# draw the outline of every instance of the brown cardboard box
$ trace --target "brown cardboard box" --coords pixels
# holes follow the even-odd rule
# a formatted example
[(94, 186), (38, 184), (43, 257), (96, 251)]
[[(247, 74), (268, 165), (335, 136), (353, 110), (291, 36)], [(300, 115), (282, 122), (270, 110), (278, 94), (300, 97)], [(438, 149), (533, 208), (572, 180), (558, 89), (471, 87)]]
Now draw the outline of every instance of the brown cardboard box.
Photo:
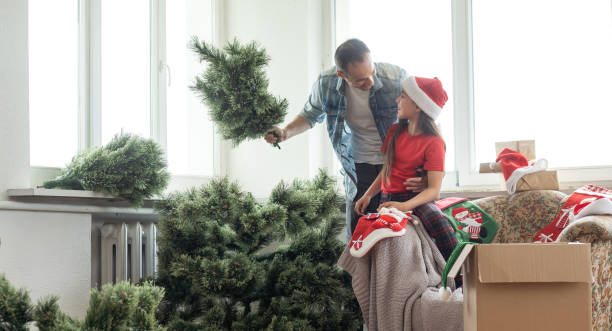
[(475, 246), (463, 264), (464, 284), (464, 331), (476, 330), (539, 330), (591, 330), (591, 267), (590, 244), (556, 243), (552, 244), (488, 244)]
[(522, 154), (529, 160), (535, 160), (535, 140), (520, 140), (518, 141), (514, 141), (496, 142), (495, 145), (496, 152), (496, 156), (505, 148), (509, 148)]
[(547, 170), (543, 171), (539, 171), (534, 173), (527, 174), (520, 178), (516, 186), (516, 192), (535, 190), (558, 190), (559, 188), (558, 179), (556, 170)]
[[(488, 163), (480, 163), (479, 173), (500, 173), (502, 172), (501, 168), (501, 164), (499, 162), (497, 163), (492, 163), (494, 164)], [(490, 166), (493, 165), (493, 167)]]

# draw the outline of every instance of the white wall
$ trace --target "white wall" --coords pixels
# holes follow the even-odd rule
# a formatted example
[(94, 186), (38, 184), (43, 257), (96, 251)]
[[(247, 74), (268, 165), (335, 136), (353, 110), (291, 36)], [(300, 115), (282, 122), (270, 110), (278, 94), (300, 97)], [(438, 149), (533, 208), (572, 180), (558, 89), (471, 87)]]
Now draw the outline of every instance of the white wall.
[(91, 216), (87, 214), (0, 210), (0, 274), (5, 274), (9, 281), (16, 287), (24, 287), (29, 291), (33, 304), (41, 297), (49, 295), (56, 295), (60, 298), (59, 303), (63, 311), (74, 317), (83, 318), (87, 309), (91, 284)]
[[(329, 23), (331, 0), (256, 0), (252, 1), (230, 0), (224, 2), (225, 15), (221, 18), (221, 22), (225, 40), (232, 40), (235, 36), (242, 42), (256, 41), (265, 48), (271, 58), (267, 71), (270, 84), (269, 89), (273, 95), (285, 97), (289, 102), (288, 115), (282, 125), (286, 125), (290, 121), (300, 112), (309, 94), (311, 87), (321, 70), (332, 63), (333, 45), (328, 36), (332, 33), (322, 31), (332, 29)], [(239, 146), (230, 150), (226, 159), (227, 170), (231, 178), (236, 179), (244, 190), (252, 192), (257, 198), (265, 198), (280, 180), (290, 181), (296, 178), (308, 178), (315, 174), (318, 167), (331, 167), (333, 158), (331, 146), (323, 125), (318, 125), (313, 129), (281, 144), (281, 150), (273, 148), (262, 139), (243, 143)]]
[(6, 189), (11, 188), (25, 188), (30, 185), (29, 174), (29, 122), (28, 111), (28, 58), (27, 1), (21, 0), (1, 0), (0, 5), (0, 200), (6, 200)]
[[(5, 274), (14, 286), (27, 288), (34, 303), (38, 298), (48, 295), (56, 295), (60, 297), (60, 307), (67, 313), (75, 317), (83, 317), (87, 309), (91, 280), (90, 241), (91, 216), (87, 214), (55, 213), (4, 210), (0, 205), (0, 274)], [(27, 0), (1, 0), (0, 6), (0, 204), (9, 204), (5, 190), (13, 188), (26, 188), (30, 186), (29, 149), (28, 82), (28, 17)]]

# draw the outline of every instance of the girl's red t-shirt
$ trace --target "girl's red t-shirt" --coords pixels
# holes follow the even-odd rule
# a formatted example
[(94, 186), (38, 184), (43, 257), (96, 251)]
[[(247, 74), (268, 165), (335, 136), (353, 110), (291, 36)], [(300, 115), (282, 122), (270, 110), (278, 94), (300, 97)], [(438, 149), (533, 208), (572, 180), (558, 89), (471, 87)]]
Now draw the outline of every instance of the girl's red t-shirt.
[[(421, 134), (412, 136), (405, 130), (400, 132), (395, 142), (395, 151), (394, 158), (391, 169), (391, 177), (389, 183), (383, 177), (382, 186), (382, 191), (386, 193), (392, 193), (407, 192), (403, 183), (408, 178), (417, 177), (416, 169), (420, 166), (425, 170), (440, 171), (444, 171), (445, 151), (445, 146), (443, 140), (439, 137)], [(398, 128), (398, 124), (394, 124), (389, 129), (387, 133), (381, 149), (382, 154), (386, 154), (387, 148), (393, 136)]]

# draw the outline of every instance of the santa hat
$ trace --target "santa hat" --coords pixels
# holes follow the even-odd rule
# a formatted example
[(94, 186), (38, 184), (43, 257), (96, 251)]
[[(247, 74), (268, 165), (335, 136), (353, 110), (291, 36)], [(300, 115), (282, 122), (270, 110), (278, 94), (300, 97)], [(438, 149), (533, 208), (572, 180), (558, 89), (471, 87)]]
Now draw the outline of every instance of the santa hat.
[(404, 235), (406, 231), (406, 226), (408, 221), (415, 222), (411, 216), (411, 212), (404, 213), (395, 208), (388, 208), (382, 207), (379, 213), (371, 213), (360, 217), (357, 225), (349, 243), (351, 255), (355, 257), (362, 257), (379, 241), (385, 238), (396, 237)]
[(500, 162), (503, 175), (506, 182), (507, 190), (511, 195), (515, 192), (517, 183), (524, 175), (544, 170), (547, 168), (547, 159), (539, 159), (532, 165), (530, 165), (525, 156), (518, 152), (505, 147), (497, 157), (496, 162)]
[(528, 166), (528, 161), (525, 156), (518, 152), (508, 148), (504, 148), (497, 157), (496, 162), (500, 162), (503, 175), (505, 180), (508, 180), (511, 175), (516, 169)]
[(441, 81), (436, 77), (432, 78), (434, 79), (411, 76), (401, 81), (401, 87), (405, 92), (417, 105), (417, 106), (434, 120), (436, 120), (440, 113), (442, 108), (448, 99), (448, 97), (444, 89), (443, 89)]

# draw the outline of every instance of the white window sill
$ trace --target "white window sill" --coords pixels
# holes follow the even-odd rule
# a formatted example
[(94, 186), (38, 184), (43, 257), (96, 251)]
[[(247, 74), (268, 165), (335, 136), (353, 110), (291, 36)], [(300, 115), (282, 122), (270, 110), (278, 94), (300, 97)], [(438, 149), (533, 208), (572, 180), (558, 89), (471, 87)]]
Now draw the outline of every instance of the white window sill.
[(102, 216), (116, 218), (127, 217), (133, 220), (152, 221), (157, 221), (158, 216), (154, 211), (152, 207), (155, 200), (145, 200), (144, 205), (139, 208), (134, 208), (125, 200), (119, 197), (104, 194), (90, 191), (74, 190), (64, 190), (37, 188), (28, 188), (24, 189), (7, 189), (8, 201), (0, 201), (0, 210), (42, 211), (51, 212), (87, 213), (97, 216)]

